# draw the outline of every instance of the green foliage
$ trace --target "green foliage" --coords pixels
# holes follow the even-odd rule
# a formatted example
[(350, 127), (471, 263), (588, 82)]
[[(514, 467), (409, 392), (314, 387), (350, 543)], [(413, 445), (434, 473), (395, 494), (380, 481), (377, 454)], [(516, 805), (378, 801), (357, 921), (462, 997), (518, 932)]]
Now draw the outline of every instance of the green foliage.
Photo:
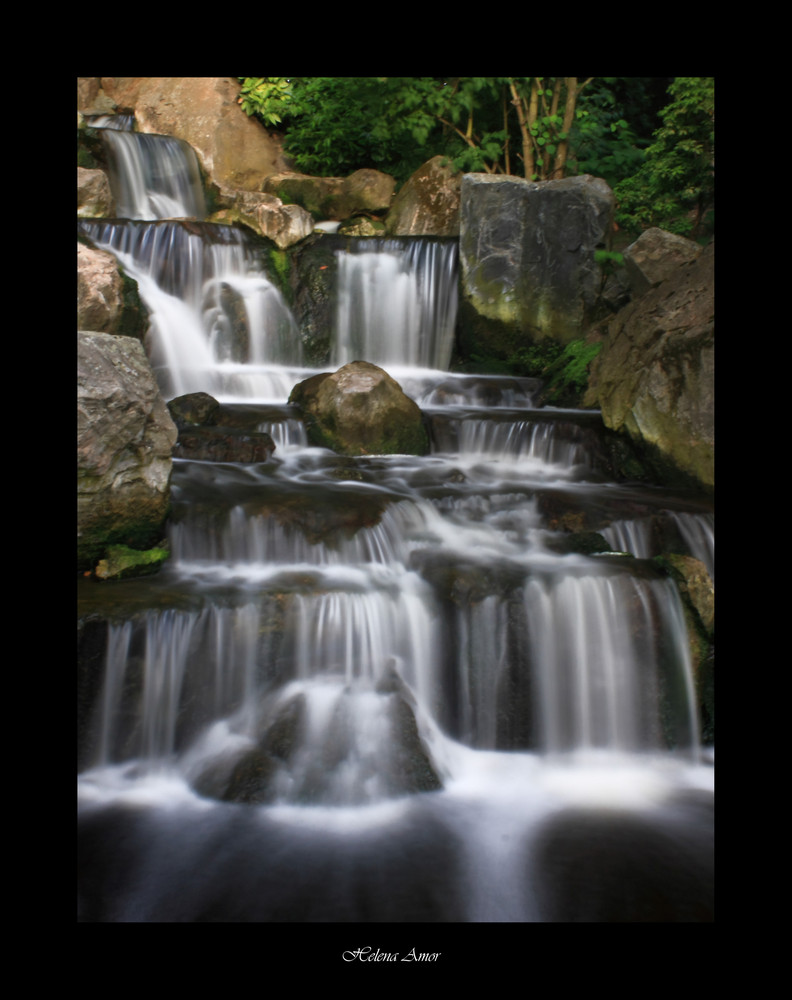
[(647, 141), (639, 139), (632, 126), (625, 118), (614, 91), (609, 85), (618, 82), (610, 77), (596, 82), (593, 88), (583, 93), (578, 104), (571, 139), (572, 148), (571, 167), (574, 171), (604, 178), (611, 187), (633, 174), (643, 165)]
[(655, 133), (653, 143), (646, 151), (645, 163), (635, 175), (622, 181), (615, 189), (618, 206), (616, 220), (621, 227), (633, 232), (656, 226), (678, 234), (695, 235), (700, 231), (714, 199), (714, 78), (675, 78), (668, 90), (673, 100), (661, 113), (662, 125)]
[(619, 252), (600, 249), (594, 251), (594, 260), (599, 266), (602, 274), (601, 287), (601, 291), (604, 289), (607, 278), (615, 274), (618, 269), (624, 265), (624, 256)]
[(285, 132), (284, 149), (299, 170), (321, 176), (345, 175), (364, 166), (380, 169), (403, 181), (430, 157), (443, 154), (458, 171), (524, 174), (523, 139), (516, 100), (526, 114), (534, 83), (537, 87), (538, 114), (526, 124), (538, 172), (545, 170), (563, 144), (570, 142), (567, 172), (589, 172), (604, 177), (613, 185), (638, 167), (646, 140), (637, 139), (634, 124), (646, 110), (649, 79), (606, 78), (587, 83), (578, 99), (579, 113), (569, 136), (563, 129), (563, 78), (305, 77), (301, 78), (241, 78), (240, 105), (270, 128), (277, 127)]
[(577, 406), (588, 385), (589, 367), (602, 348), (602, 342), (590, 343), (582, 339), (576, 339), (567, 344), (561, 354), (545, 371), (545, 381), (544, 398), (548, 403), (564, 406)]
[(243, 83), (238, 101), (247, 115), (255, 115), (268, 127), (280, 126), (288, 116), (293, 104), (291, 82), (284, 78), (238, 78)]
[(624, 256), (619, 252), (603, 250), (595, 250), (594, 257), (595, 262), (599, 264), (604, 272), (611, 275), (616, 269), (624, 263)]
[(515, 374), (526, 377), (542, 378), (563, 353), (563, 345), (558, 341), (548, 338), (544, 338), (519, 349), (509, 360), (509, 368)]

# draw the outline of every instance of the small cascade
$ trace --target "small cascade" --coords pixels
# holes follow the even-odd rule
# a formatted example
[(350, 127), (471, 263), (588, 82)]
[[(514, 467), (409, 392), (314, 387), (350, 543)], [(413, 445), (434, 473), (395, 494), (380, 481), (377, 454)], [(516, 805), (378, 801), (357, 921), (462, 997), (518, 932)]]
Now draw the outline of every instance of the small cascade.
[[(537, 408), (536, 380), (450, 373), (458, 278), (455, 240), (354, 240), (338, 256), (338, 298), (332, 365), (360, 358), (383, 365), (424, 409), (433, 442), (431, 454), (348, 458), (307, 446), (304, 428), (286, 399), (304, 376), (298, 326), (241, 229), (204, 223), (192, 190), (190, 158), (181, 145), (113, 130), (115, 156), (126, 219), (79, 221), (80, 232), (115, 255), (137, 283), (150, 315), (147, 349), (165, 397), (206, 391), (272, 435), (278, 447), (267, 463), (174, 460), (168, 564), (155, 576), (108, 585), (82, 580), (86, 660), (103, 675), (80, 748), (81, 920), (99, 922), (427, 922), (576, 920), (581, 906), (619, 921), (711, 919), (713, 751), (702, 752), (696, 687), (680, 594), (648, 557), (659, 551), (688, 551), (713, 566), (715, 523), (705, 500), (609, 482), (598, 444), (599, 414)], [(573, 543), (599, 531), (614, 551), (586, 556)]]
[(119, 218), (150, 220), (183, 218), (204, 219), (206, 214), (206, 207), (198, 162), (192, 147), (176, 137), (131, 132), (123, 128), (114, 128), (105, 123), (103, 136), (108, 152), (111, 168), (110, 178)]
[(207, 391), (220, 400), (257, 400), (283, 402), (297, 378), (294, 373), (301, 368), (301, 342), (294, 318), (277, 289), (262, 271), (241, 230), (229, 226), (187, 225), (177, 222), (140, 223), (81, 220), (78, 229), (98, 246), (113, 252), (129, 275), (134, 277), (151, 316), (147, 343), (152, 364), (166, 399), (194, 391)]
[(363, 358), (395, 372), (408, 367), (447, 370), (453, 349), (457, 304), (457, 246), (454, 240), (357, 240), (366, 250), (337, 253), (339, 290), (333, 363), (335, 367)]
[(671, 745), (698, 754), (698, 729), (693, 708), (692, 673), (683, 614), (678, 595), (670, 581), (644, 580), (623, 571), (592, 573), (582, 565), (582, 572), (548, 578), (534, 577), (526, 588), (527, 633), (538, 680), (542, 744), (548, 752), (601, 749), (634, 753)]
[(615, 520), (601, 532), (615, 550), (628, 552), (638, 558), (647, 559), (669, 550), (691, 555), (701, 561), (714, 581), (715, 576), (714, 541), (714, 515), (710, 513), (701, 513), (685, 511), (666, 511), (650, 517)]

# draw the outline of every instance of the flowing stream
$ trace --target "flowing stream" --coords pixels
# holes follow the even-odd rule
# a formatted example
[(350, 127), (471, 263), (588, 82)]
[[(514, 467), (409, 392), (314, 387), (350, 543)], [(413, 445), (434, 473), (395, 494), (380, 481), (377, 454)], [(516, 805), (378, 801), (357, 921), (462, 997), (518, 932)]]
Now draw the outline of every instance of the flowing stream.
[[(449, 373), (456, 313), (457, 245), (437, 240), (350, 241), (338, 254), (335, 341), (327, 371), (359, 356), (388, 368), (431, 422), (432, 454), (345, 458), (309, 446), (287, 394), (306, 375), (297, 323), (240, 229), (173, 219), (202, 217), (190, 157), (176, 140), (109, 129), (123, 220), (81, 220), (80, 232), (113, 252), (136, 281), (152, 318), (146, 347), (166, 399), (199, 389), (237, 407), (257, 409), (278, 447), (269, 462), (253, 465), (174, 460), (170, 563), (155, 577), (112, 584), (85, 583), (98, 607), (102, 680), (79, 777), (81, 921), (117, 921), (695, 921), (712, 919), (713, 750), (703, 746), (685, 618), (676, 588), (652, 566), (658, 522), (714, 572), (714, 520), (702, 499), (609, 482), (597, 448), (598, 414), (535, 408), (534, 381)], [(603, 511), (603, 534), (615, 552), (591, 556), (564, 552), (563, 514)]]

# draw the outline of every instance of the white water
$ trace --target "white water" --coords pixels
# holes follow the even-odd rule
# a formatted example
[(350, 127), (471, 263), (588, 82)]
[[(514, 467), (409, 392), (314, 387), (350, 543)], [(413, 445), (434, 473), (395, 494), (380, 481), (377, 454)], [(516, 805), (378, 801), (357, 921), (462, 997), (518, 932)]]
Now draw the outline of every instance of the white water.
[(282, 297), (251, 252), (241, 231), (227, 226), (189, 227), (170, 222), (132, 224), (100, 221), (81, 223), (81, 230), (100, 247), (113, 252), (128, 274), (135, 279), (151, 316), (146, 346), (166, 399), (195, 391), (207, 391), (221, 401), (283, 402), (302, 375), (302, 348), (296, 324)]
[[(274, 459), (259, 467), (176, 461), (170, 567), (133, 590), (151, 594), (151, 609), (108, 627), (104, 691), (97, 705), (95, 758), (78, 782), (87, 839), (98, 822), (102, 840), (92, 841), (82, 920), (529, 921), (555, 919), (570, 886), (545, 875), (546, 833), (569, 815), (612, 825), (615, 845), (622, 825), (639, 821), (667, 841), (658, 858), (650, 834), (640, 871), (669, 865), (669, 920), (708, 907), (708, 826), (685, 796), (711, 801), (713, 770), (701, 757), (690, 659), (680, 599), (670, 582), (628, 560), (557, 554), (553, 544), (562, 532), (543, 511), (557, 491), (586, 505), (612, 489), (587, 480), (594, 466), (583, 436), (532, 419), (487, 420), (505, 407), (530, 406), (531, 387), (490, 381), (479, 379), (446, 376), (456, 305), (449, 298), (456, 256), (446, 243), (403, 251), (392, 241), (377, 253), (340, 254), (337, 364), (358, 356), (390, 366), (412, 393), (455, 423), (450, 445), (423, 459), (400, 456), (338, 461), (285, 426)], [(137, 281), (153, 318), (148, 347), (165, 392), (207, 391), (222, 400), (283, 403), (302, 373), (298, 329), (235, 229), (95, 222), (82, 230), (115, 253)], [(644, 919), (617, 884), (599, 883), (603, 904), (621, 919)], [(567, 848), (564, 865), (586, 864), (586, 849)], [(696, 858), (690, 890), (691, 874), (676, 856)], [(613, 546), (627, 537), (611, 524)]]
[(109, 127), (104, 122), (105, 140), (117, 168), (111, 174), (118, 218), (149, 220), (181, 218), (203, 219), (207, 214), (197, 159), (191, 147), (181, 140), (168, 136), (141, 134)]

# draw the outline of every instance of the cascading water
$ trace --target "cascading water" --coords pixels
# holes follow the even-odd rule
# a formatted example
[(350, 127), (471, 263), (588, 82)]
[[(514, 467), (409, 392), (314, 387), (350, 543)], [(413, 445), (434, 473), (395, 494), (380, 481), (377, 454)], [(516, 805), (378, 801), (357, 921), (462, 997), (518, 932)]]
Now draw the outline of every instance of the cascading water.
[[(392, 367), (432, 421), (434, 447), (427, 458), (388, 455), (346, 460), (307, 445), (287, 412), (266, 426), (280, 441), (272, 460), (254, 465), (175, 460), (169, 566), (156, 577), (107, 585), (83, 581), (94, 635), (104, 629), (103, 679), (79, 777), (81, 865), (81, 921), (390, 921), (711, 920), (711, 753), (702, 756), (684, 614), (676, 589), (646, 561), (653, 551), (591, 556), (564, 553), (554, 511), (650, 507), (701, 552), (694, 525), (713, 522), (694, 502), (606, 482), (591, 443), (592, 414), (532, 409), (533, 382), (448, 374), (455, 315), (456, 246), (449, 241), (359, 242), (339, 256), (336, 364), (359, 357)], [(152, 317), (148, 348), (165, 396), (201, 389), (233, 404), (283, 403), (303, 376), (297, 326), (236, 229), (150, 220), (81, 221), (82, 233), (113, 252), (137, 281)], [(618, 552), (641, 535), (618, 513), (603, 532)], [(102, 613), (90, 603), (110, 595), (115, 607)]]

